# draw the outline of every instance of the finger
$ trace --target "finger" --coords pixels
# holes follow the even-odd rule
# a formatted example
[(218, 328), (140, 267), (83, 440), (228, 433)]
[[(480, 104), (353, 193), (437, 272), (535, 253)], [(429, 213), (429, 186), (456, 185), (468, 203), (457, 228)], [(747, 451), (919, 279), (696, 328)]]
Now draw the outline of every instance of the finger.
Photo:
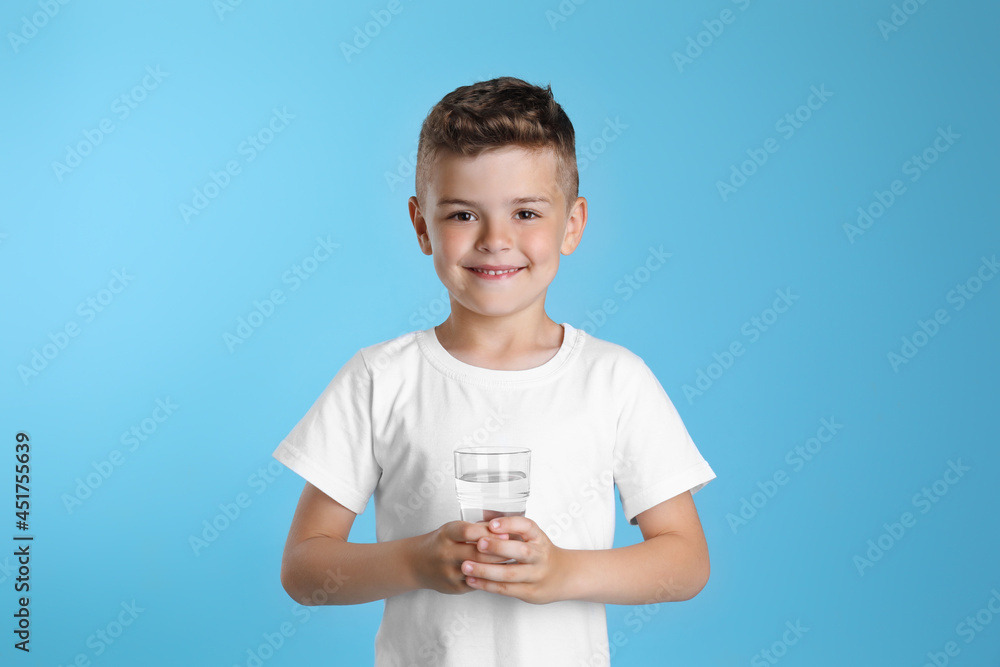
[(466, 577), (466, 582), (470, 576), (475, 580), (484, 580), (495, 582), (511, 583), (524, 581), (526, 566), (514, 564), (509, 565), (480, 563), (475, 561), (464, 561), (461, 567), (461, 571)]
[(505, 532), (497, 533), (492, 531), (487, 524), (483, 523), (484, 532), (478, 539), (485, 537), (493, 539), (502, 539), (506, 540), (511, 539), (510, 535)]
[(497, 533), (491, 531), (487, 522), (478, 522), (474, 523), (468, 522), (458, 522), (462, 524), (459, 533), (454, 539), (465, 542), (474, 543), (479, 539), (483, 537), (498, 537)]
[(480, 538), (476, 544), (477, 551), (484, 555), (493, 555), (501, 557), (505, 560), (513, 558), (520, 562), (531, 562), (532, 558), (528, 546), (524, 542), (512, 540), (501, 540), (493, 538)]
[(486, 579), (473, 577), (467, 577), (466, 584), (471, 590), (480, 590), (488, 592), (516, 598), (522, 598), (522, 593), (524, 584), (519, 583), (497, 582)]
[(476, 524), (464, 521), (453, 521), (445, 524), (444, 535), (455, 542), (466, 542), (475, 541), (480, 535), (482, 531), (476, 528)]
[(525, 541), (530, 541), (539, 539), (541, 532), (536, 523), (532, 520), (522, 516), (509, 516), (494, 519), (488, 524), (489, 530), (493, 533), (516, 534), (522, 536)]
[(480, 552), (477, 547), (477, 543), (468, 544), (466, 549), (460, 554), (455, 564), (459, 566), (466, 561), (474, 561), (484, 563), (500, 563), (510, 560), (510, 556), (497, 555), (488, 553)]

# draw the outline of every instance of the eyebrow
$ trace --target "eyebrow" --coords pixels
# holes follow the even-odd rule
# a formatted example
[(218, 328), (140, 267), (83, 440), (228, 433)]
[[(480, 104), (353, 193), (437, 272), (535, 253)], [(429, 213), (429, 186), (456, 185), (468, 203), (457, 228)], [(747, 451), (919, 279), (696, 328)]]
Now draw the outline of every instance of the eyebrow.
[[(521, 197), (508, 200), (507, 205), (519, 205), (531, 203), (537, 203), (552, 204), (551, 199), (542, 195), (532, 195)], [(448, 197), (438, 201), (438, 206), (454, 205), (473, 208), (480, 207), (479, 203), (461, 199)]]

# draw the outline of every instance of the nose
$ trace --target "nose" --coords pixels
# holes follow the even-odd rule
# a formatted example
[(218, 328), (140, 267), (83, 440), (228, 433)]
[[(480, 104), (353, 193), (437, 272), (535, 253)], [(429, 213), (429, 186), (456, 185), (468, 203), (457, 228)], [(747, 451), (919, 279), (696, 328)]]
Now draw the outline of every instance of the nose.
[(511, 245), (511, 230), (510, 226), (506, 220), (494, 218), (484, 218), (481, 235), (477, 242), (477, 249), (484, 252), (497, 252), (509, 249)]

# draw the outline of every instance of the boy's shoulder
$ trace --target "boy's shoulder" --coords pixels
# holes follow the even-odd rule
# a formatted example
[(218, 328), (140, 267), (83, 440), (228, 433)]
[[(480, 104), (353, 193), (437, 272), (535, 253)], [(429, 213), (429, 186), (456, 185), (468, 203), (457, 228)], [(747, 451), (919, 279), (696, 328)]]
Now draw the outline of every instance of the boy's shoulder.
[(581, 354), (588, 363), (605, 367), (624, 370), (628, 372), (635, 372), (647, 366), (644, 358), (624, 345), (594, 336), (582, 329), (578, 329), (582, 345)]
[(357, 351), (356, 356), (361, 357), (368, 368), (372, 371), (382, 368), (398, 360), (401, 354), (416, 353), (418, 345), (418, 336), (423, 335), (423, 330), (414, 330), (362, 347)]
[(606, 339), (597, 337), (583, 329), (575, 329), (574, 332), (579, 334), (586, 346), (591, 352), (593, 356), (607, 358), (623, 358), (631, 360), (642, 360), (635, 352), (623, 345)]

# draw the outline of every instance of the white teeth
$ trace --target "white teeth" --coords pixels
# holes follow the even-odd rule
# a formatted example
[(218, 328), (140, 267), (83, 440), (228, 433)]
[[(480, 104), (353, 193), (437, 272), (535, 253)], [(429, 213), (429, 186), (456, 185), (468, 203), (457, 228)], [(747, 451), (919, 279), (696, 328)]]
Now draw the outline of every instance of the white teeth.
[(511, 273), (516, 271), (520, 269), (513, 269), (497, 271), (493, 270), (484, 270), (473, 268), (474, 272), (475, 271), (492, 275)]

